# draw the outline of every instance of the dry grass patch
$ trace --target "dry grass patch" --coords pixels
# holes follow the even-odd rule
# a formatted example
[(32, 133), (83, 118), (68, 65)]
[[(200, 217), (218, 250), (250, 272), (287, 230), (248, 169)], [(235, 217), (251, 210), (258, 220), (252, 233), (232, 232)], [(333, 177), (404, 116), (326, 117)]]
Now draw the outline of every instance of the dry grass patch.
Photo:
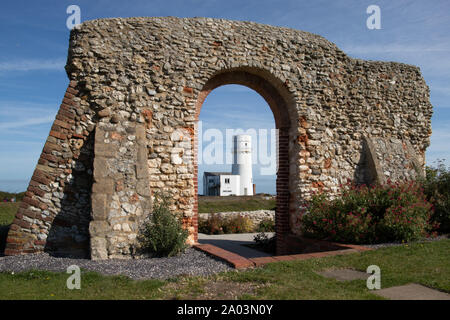
[(176, 282), (172, 282), (165, 286), (160, 290), (167, 291), (165, 299), (208, 300), (227, 300), (250, 299), (256, 295), (259, 289), (263, 288), (266, 284), (255, 282), (238, 282), (227, 280), (219, 276), (211, 278), (184, 278), (180, 279)]

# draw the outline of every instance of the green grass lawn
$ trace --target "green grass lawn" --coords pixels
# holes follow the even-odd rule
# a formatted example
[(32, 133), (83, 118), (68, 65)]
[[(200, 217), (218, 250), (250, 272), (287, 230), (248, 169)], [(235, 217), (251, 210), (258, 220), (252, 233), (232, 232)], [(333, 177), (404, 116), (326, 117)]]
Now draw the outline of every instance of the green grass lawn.
[(155, 299), (162, 296), (160, 289), (166, 283), (158, 280), (134, 281), (124, 276), (107, 277), (93, 272), (82, 273), (80, 290), (75, 289), (71, 290), (67, 289), (66, 284), (67, 278), (71, 275), (64, 273), (57, 273), (42, 271), (31, 271), (12, 275), (9, 273), (0, 273), (0, 299), (25, 299), (29, 300), (58, 299), (85, 299), (89, 300), (96, 299)]
[(398, 247), (393, 247), (360, 253), (317, 259), (269, 264), (263, 268), (241, 273), (229, 275), (231, 280), (238, 281), (258, 281), (270, 283), (269, 285), (261, 290), (253, 297), (261, 299), (380, 299), (371, 293), (367, 288), (364, 280), (357, 280), (346, 282), (340, 282), (336, 280), (322, 277), (314, 272), (329, 269), (349, 268), (365, 272), (369, 265), (378, 265), (381, 270), (381, 287), (385, 288), (410, 283), (417, 283), (450, 293), (450, 261), (449, 257), (450, 247), (450, 239), (427, 243), (420, 243)]
[(242, 211), (267, 210), (275, 210), (276, 202), (276, 198), (269, 199), (265, 199), (259, 196), (244, 196), (240, 197), (199, 197), (198, 210), (199, 213), (215, 213), (219, 212)]
[[(350, 268), (365, 271), (369, 265), (375, 264), (381, 268), (381, 284), (383, 288), (410, 283), (417, 283), (450, 293), (450, 240), (443, 240), (434, 242), (393, 247), (360, 253), (310, 260), (273, 263), (260, 268), (239, 272), (229, 272), (207, 277), (182, 277), (166, 281), (155, 280), (137, 281), (121, 276), (105, 276), (90, 272), (83, 272), (81, 290), (70, 290), (66, 288), (66, 281), (69, 275), (65, 273), (55, 273), (43, 271), (32, 271), (18, 274), (0, 273), (0, 299), (171, 299), (175, 298), (200, 299), (230, 299), (234, 298), (249, 299), (380, 299), (367, 289), (363, 280), (341, 282), (320, 276), (315, 272), (331, 268)], [(2, 241), (1, 237), (6, 235), (1, 232), (7, 231), (7, 227), (12, 221), (20, 203), (0, 203), (0, 245)], [(217, 208), (223, 211), (224, 202), (216, 201)]]
[(250, 270), (237, 272), (228, 272), (208, 277), (183, 277), (164, 281), (156, 280), (136, 281), (123, 277), (104, 276), (90, 272), (82, 274), (81, 290), (70, 290), (65, 287), (69, 274), (34, 271), (18, 274), (0, 273), (0, 299), (207, 299), (231, 299), (235, 298), (246, 299), (381, 299), (366, 288), (365, 280), (342, 282), (320, 276), (316, 272), (331, 268), (350, 268), (365, 271), (369, 265), (378, 265), (381, 269), (381, 284), (382, 288), (411, 283), (417, 283), (450, 293), (450, 239), (438, 241), (393, 247), (360, 253), (300, 261), (278, 262)]
[(13, 220), (20, 203), (0, 203), (0, 226), (5, 226), (11, 224)]
[(3, 251), (5, 246), (7, 234), (9, 229), (9, 225), (11, 224), (13, 220), (20, 203), (0, 203), (0, 255)]

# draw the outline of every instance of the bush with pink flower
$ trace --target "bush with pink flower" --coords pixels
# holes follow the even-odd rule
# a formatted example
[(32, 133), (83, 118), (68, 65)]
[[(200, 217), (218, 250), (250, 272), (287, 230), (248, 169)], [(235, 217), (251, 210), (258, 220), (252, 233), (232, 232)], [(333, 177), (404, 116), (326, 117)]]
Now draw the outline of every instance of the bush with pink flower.
[(370, 186), (349, 184), (341, 186), (340, 196), (332, 200), (324, 193), (315, 194), (307, 205), (306, 213), (302, 217), (302, 231), (305, 236), (339, 242), (354, 243), (375, 243), (395, 241), (408, 241), (415, 240), (428, 235), (433, 226), (430, 221), (432, 206), (425, 198), (421, 185), (415, 182), (401, 183), (394, 183), (388, 182), (387, 184)]

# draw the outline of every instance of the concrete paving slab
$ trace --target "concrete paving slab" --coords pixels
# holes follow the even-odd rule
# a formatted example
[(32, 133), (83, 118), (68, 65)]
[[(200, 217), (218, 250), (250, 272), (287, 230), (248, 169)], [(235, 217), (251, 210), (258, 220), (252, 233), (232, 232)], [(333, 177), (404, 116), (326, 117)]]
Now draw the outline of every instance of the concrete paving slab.
[(333, 278), (339, 281), (363, 280), (367, 280), (367, 279), (370, 275), (370, 274), (363, 272), (350, 269), (340, 269), (336, 270), (327, 270), (320, 272), (316, 272), (319, 274), (325, 277), (329, 278)]
[[(259, 233), (248, 233), (232, 234), (214, 235), (210, 235), (199, 233), (198, 236), (198, 242), (201, 244), (210, 244), (231, 252), (235, 253), (243, 257), (247, 258), (270, 257), (271, 255), (267, 253), (247, 247), (245, 244), (254, 244), (253, 237)], [(274, 233), (266, 233), (271, 237)]]
[(396, 300), (450, 300), (450, 295), (446, 293), (436, 290), (417, 284), (406, 284), (408, 285), (399, 286), (383, 289), (378, 290), (374, 290), (373, 293), (389, 299)]
[[(319, 258), (357, 252), (366, 248), (358, 249), (335, 250), (326, 252), (318, 252), (306, 254), (299, 254), (276, 256), (245, 246), (245, 244), (254, 244), (254, 237), (257, 233), (236, 234), (214, 235), (208, 235), (199, 233), (198, 242), (194, 247), (199, 250), (203, 251), (226, 261), (239, 269), (254, 266), (260, 266), (268, 263), (282, 261), (304, 260), (308, 259)], [(346, 271), (338, 271), (331, 276), (342, 280), (365, 279), (370, 275), (360, 272), (352, 270)], [(269, 233), (269, 236), (273, 236), (273, 233)]]

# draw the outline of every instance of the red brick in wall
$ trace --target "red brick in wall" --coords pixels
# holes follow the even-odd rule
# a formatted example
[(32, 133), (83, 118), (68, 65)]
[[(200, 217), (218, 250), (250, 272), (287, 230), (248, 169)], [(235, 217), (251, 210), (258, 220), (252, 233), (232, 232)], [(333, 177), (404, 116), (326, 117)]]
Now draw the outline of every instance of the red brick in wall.
[[(258, 75), (238, 70), (216, 75), (210, 80), (199, 94), (196, 107), (196, 116), (198, 121), (202, 104), (209, 93), (217, 87), (228, 84), (238, 84), (246, 86), (258, 92), (266, 101), (269, 105), (274, 115), (276, 126), (279, 130), (279, 143), (278, 147), (279, 157), (279, 162), (276, 185), (277, 195), (277, 204), (275, 218), (275, 225), (277, 241), (277, 254), (283, 254), (287, 251), (286, 242), (286, 238), (290, 232), (289, 219), (289, 201), (290, 197), (289, 184), (289, 131), (290, 121), (287, 109), (287, 103), (275, 87), (273, 87), (269, 80), (265, 79), (263, 75)], [(198, 217), (198, 179), (197, 175), (198, 131), (193, 138), (194, 143), (195, 189), (195, 217)]]
[[(17, 212), (8, 234), (5, 255), (13, 255), (38, 252), (43, 251), (46, 244), (46, 240), (38, 240), (35, 229), (38, 227), (26, 220), (29, 219), (36, 219), (45, 222), (53, 222), (54, 216), (45, 216), (37, 211), (31, 209), (46, 210), (49, 205), (41, 201), (38, 197), (43, 197), (45, 193), (39, 186), (44, 185), (51, 189), (51, 183), (57, 181), (58, 177), (61, 173), (68, 173), (70, 170), (49, 166), (50, 163), (59, 165), (69, 163), (72, 159), (53, 155), (52, 151), (61, 151), (60, 143), (64, 142), (68, 144), (68, 140), (77, 134), (71, 129), (73, 125), (76, 114), (75, 109), (79, 107), (74, 98), (78, 93), (76, 81), (71, 81), (68, 87), (64, 98), (50, 131), (49, 136), (38, 161), (38, 164), (32, 176), (25, 196)], [(54, 143), (49, 137), (57, 139), (58, 143)], [(85, 135), (81, 135), (82, 138), (86, 139), (87, 131)], [(29, 229), (32, 232), (27, 232), (23, 229)], [(74, 154), (74, 157), (79, 155)]]

